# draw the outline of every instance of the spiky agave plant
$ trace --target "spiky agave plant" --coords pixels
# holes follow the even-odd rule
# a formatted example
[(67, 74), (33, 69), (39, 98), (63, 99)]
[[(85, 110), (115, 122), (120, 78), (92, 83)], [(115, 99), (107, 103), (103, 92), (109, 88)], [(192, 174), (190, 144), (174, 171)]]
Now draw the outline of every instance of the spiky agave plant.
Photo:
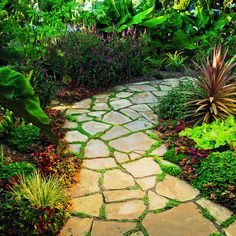
[(204, 122), (208, 123), (214, 120), (219, 119), (224, 119), (230, 115), (236, 115), (236, 101), (235, 97), (236, 93), (236, 82), (234, 82), (234, 78), (236, 78), (236, 73), (232, 73), (232, 69), (236, 66), (235, 60), (236, 56), (229, 61), (225, 62), (227, 51), (222, 55), (221, 52), (221, 45), (217, 45), (214, 49), (212, 57), (212, 62), (210, 62), (209, 57), (201, 66), (195, 63), (198, 68), (200, 72), (200, 76), (196, 80), (196, 84), (202, 91), (201, 93), (193, 92), (193, 96), (187, 104), (188, 109), (187, 116), (191, 118), (193, 122), (200, 123)]

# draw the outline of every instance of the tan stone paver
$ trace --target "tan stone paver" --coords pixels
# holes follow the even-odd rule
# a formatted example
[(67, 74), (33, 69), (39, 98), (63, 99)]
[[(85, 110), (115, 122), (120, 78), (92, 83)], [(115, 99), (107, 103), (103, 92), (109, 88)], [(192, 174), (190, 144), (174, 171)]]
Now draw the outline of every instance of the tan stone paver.
[(152, 177), (139, 178), (141, 179), (136, 179), (137, 182), (141, 187), (144, 191), (150, 189), (154, 187), (156, 183), (156, 177), (154, 176), (150, 176)]
[(213, 233), (219, 233), (213, 224), (201, 215), (201, 214), (197, 208), (193, 203), (186, 203), (162, 213), (157, 214), (149, 213), (143, 220), (142, 224), (146, 229), (149, 235), (150, 236), (192, 236), (190, 235), (199, 236), (208, 236)]
[(125, 222), (119, 222), (105, 221), (101, 221), (95, 220), (93, 224), (91, 235), (92, 236), (110, 236), (108, 235), (115, 236), (121, 236), (128, 231), (135, 227), (135, 223)]
[(118, 125), (126, 123), (131, 121), (128, 117), (123, 115), (123, 114), (120, 113), (115, 111), (112, 111), (108, 113), (104, 116), (103, 121), (111, 124)]
[(102, 132), (106, 130), (110, 127), (110, 125), (99, 122), (94, 121), (90, 121), (90, 122), (83, 123), (82, 128), (88, 133), (92, 135), (94, 135), (98, 133)]
[(120, 163), (125, 162), (130, 160), (128, 155), (124, 153), (116, 152), (115, 150), (114, 155), (114, 156), (117, 162)]
[(85, 99), (79, 102), (77, 102), (73, 104), (73, 108), (80, 108), (85, 109), (90, 108), (91, 102), (92, 102), (91, 99)]
[(66, 134), (65, 140), (66, 139), (68, 143), (77, 142), (84, 142), (88, 140), (88, 137), (80, 133), (79, 131), (74, 130), (72, 131), (68, 131)]
[(148, 92), (142, 92), (144, 93), (140, 93), (136, 94), (129, 99), (131, 100), (133, 104), (140, 104), (153, 103), (157, 102), (157, 99), (152, 93)]
[(110, 105), (114, 108), (112, 109), (116, 110), (127, 107), (133, 104), (128, 100), (126, 99), (120, 99), (118, 100), (117, 100), (110, 102)]
[(164, 180), (160, 182), (157, 183), (156, 188), (156, 192), (160, 195), (173, 199), (176, 199), (180, 201), (186, 201), (194, 199), (199, 193), (199, 191), (198, 190), (193, 188), (188, 184), (184, 181), (177, 178), (169, 175), (167, 174)]
[(99, 170), (108, 168), (112, 168), (117, 167), (117, 165), (113, 158), (100, 158), (98, 159), (84, 160), (82, 166), (86, 167), (90, 169)]
[(235, 236), (236, 234), (236, 221), (234, 221), (230, 226), (224, 229), (227, 236)]
[(153, 210), (160, 209), (165, 207), (168, 201), (169, 200), (165, 198), (156, 194), (156, 193), (150, 190), (148, 191), (149, 205), (149, 210)]
[(105, 157), (109, 156), (110, 153), (108, 148), (106, 144), (102, 141), (98, 139), (93, 139), (88, 142), (86, 147), (84, 151), (84, 155), (86, 158), (90, 158)]
[(129, 130), (128, 130), (124, 128), (119, 126), (116, 126), (114, 127), (110, 130), (108, 131), (103, 135), (100, 137), (104, 140), (109, 140), (117, 138), (126, 134), (129, 133)]

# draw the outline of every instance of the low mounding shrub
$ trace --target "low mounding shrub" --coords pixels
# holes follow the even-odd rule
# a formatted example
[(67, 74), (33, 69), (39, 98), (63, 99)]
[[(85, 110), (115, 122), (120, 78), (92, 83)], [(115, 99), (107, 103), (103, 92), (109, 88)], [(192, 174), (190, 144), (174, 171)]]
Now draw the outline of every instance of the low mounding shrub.
[(121, 38), (114, 34), (100, 34), (96, 32), (71, 32), (57, 39), (55, 44), (50, 42), (46, 50), (47, 51), (41, 63), (45, 65), (48, 69), (49, 73), (52, 72), (56, 74), (58, 78), (64, 81), (76, 81), (78, 86), (83, 85), (92, 89), (95, 88), (102, 88), (106, 86), (123, 82), (142, 73), (144, 67), (143, 63), (147, 55), (148, 50), (143, 39), (142, 35), (138, 36), (134, 33), (130, 33), (125, 35)]
[(197, 172), (197, 178), (191, 180), (191, 184), (201, 190), (204, 195), (214, 201), (222, 204), (227, 207), (236, 212), (236, 153), (231, 151), (226, 151), (224, 152), (215, 152), (209, 155), (209, 157), (204, 158), (197, 169), (196, 174)]
[(11, 146), (15, 148), (19, 151), (24, 152), (28, 152), (32, 151), (32, 145), (39, 144), (40, 144), (40, 130), (38, 127), (30, 125), (23, 125), (17, 127), (11, 131), (9, 137), (8, 141), (10, 145)]
[(177, 154), (175, 150), (175, 148), (173, 148), (169, 150), (164, 154), (163, 159), (171, 162), (176, 164), (180, 164), (179, 163), (182, 159), (186, 157), (185, 155), (181, 153)]
[(15, 200), (18, 207), (20, 218), (23, 224), (26, 224), (28, 228), (28, 232), (25, 232), (25, 235), (55, 235), (62, 226), (67, 217), (68, 204), (68, 200), (65, 195), (64, 188), (60, 182), (57, 178), (51, 176), (46, 178), (42, 176), (39, 172), (35, 172), (33, 175), (26, 177), (21, 175), (20, 179), (19, 184), (15, 185), (13, 191), (13, 196)]

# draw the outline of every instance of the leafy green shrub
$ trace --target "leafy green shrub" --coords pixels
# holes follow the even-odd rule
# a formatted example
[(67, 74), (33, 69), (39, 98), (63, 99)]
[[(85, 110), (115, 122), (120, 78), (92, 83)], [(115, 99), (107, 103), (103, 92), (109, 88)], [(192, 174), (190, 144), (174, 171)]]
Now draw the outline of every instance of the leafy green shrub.
[(190, 89), (194, 88), (192, 84), (193, 83), (186, 83), (185, 85), (174, 88), (173, 88), (169, 91), (168, 91), (167, 95), (163, 96), (160, 100), (160, 102), (156, 108), (155, 111), (158, 115), (160, 118), (165, 119), (177, 119), (175, 120), (183, 119), (185, 115), (186, 109), (185, 104), (187, 100), (190, 95), (189, 94)]
[(49, 44), (47, 48), (47, 52), (44, 57), (42, 63), (47, 65), (48, 69), (57, 74), (57, 78), (64, 80), (69, 80), (76, 81), (78, 86), (83, 85), (90, 88), (102, 88), (105, 86), (123, 82), (134, 77), (142, 73), (144, 59), (147, 57), (148, 50), (142, 36), (136, 36), (135, 33), (125, 35), (121, 38), (113, 34), (104, 35), (96, 32), (72, 32), (57, 39), (57, 42)]
[(178, 53), (176, 50), (175, 53), (171, 54), (173, 53), (167, 53), (166, 56), (167, 56), (166, 61), (167, 64), (166, 67), (174, 71), (177, 71), (184, 67), (184, 62), (186, 61), (187, 57), (182, 56), (183, 52)]
[(197, 178), (191, 180), (191, 184), (195, 187), (202, 191), (202, 194), (212, 200), (222, 204), (236, 212), (236, 191), (235, 187), (236, 179), (236, 153), (231, 151), (226, 151), (224, 152), (216, 152), (212, 153), (209, 157), (204, 158), (198, 167), (196, 172), (197, 174)]
[(186, 157), (187, 156), (181, 153), (176, 154), (178, 153), (176, 153), (175, 148), (173, 148), (169, 150), (164, 154), (163, 159), (171, 162), (176, 164), (180, 164), (179, 163), (182, 159)]
[(180, 137), (185, 136), (186, 136), (191, 139), (193, 139), (196, 143), (196, 147), (200, 148), (201, 149), (211, 149), (218, 148), (222, 146), (228, 145), (233, 149), (236, 145), (236, 120), (234, 116), (230, 116), (224, 121), (217, 120), (210, 124), (205, 124), (205, 123), (200, 126), (197, 126), (193, 128), (187, 128), (183, 131), (180, 132)]
[(161, 169), (166, 173), (167, 173), (173, 176), (177, 176), (181, 173), (181, 169), (175, 165), (171, 164), (160, 164)]
[(12, 180), (17, 176), (22, 174), (27, 175), (28, 175), (35, 171), (36, 170), (36, 166), (33, 164), (26, 162), (22, 161), (24, 162), (15, 162), (4, 165), (0, 167), (0, 177), (1, 181), (0, 184), (3, 188), (4, 187)]
[(21, 218), (25, 225), (31, 226), (27, 234), (34, 235), (55, 235), (63, 224), (67, 217), (68, 200), (66, 196), (65, 197), (64, 187), (61, 185), (60, 180), (53, 176), (45, 178), (39, 172), (35, 172), (32, 176), (24, 177), (26, 176), (21, 176), (19, 184), (15, 185), (13, 191), (13, 196), (17, 203), (19, 208), (19, 214)]
[(32, 149), (32, 145), (35, 144), (40, 144), (40, 130), (38, 127), (29, 125), (23, 125), (17, 127), (11, 131), (9, 137), (8, 141), (11, 146), (22, 152), (30, 152)]

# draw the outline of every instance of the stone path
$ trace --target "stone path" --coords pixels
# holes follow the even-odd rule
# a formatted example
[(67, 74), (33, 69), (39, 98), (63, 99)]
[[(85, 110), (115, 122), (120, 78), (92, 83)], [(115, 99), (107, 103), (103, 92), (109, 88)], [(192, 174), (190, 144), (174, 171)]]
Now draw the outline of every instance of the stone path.
[[(235, 222), (226, 229), (220, 228), (220, 224), (229, 218), (233, 214), (228, 210), (201, 197), (198, 190), (193, 188), (185, 182), (177, 178), (164, 173), (159, 164), (168, 164), (161, 159), (166, 150), (165, 146), (161, 144), (153, 129), (157, 121), (157, 117), (153, 112), (153, 107), (158, 104), (158, 100), (173, 86), (178, 86), (182, 79), (169, 79), (160, 81), (145, 82), (116, 87), (113, 91), (95, 96), (73, 104), (67, 111), (68, 119), (65, 125), (68, 130), (66, 138), (70, 144), (69, 149), (83, 159), (82, 169), (79, 173), (79, 181), (70, 188), (68, 192), (72, 199), (72, 216), (61, 231), (59, 236), (111, 236), (127, 235), (138, 236), (146, 235), (155, 236), (208, 236), (214, 233), (224, 233), (229, 236), (236, 236), (236, 226)], [(213, 223), (201, 214), (206, 207), (209, 213), (217, 220)]]

